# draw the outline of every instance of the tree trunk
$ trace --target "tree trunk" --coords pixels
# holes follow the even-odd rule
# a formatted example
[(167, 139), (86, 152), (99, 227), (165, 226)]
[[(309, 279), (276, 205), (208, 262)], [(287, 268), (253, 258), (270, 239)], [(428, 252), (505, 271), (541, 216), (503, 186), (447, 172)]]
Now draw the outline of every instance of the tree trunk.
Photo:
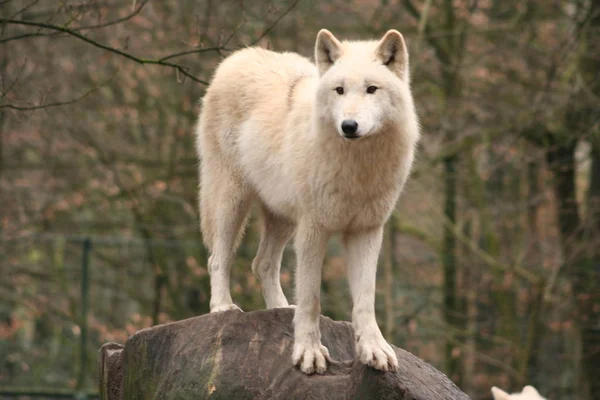
[(600, 142), (597, 147), (592, 150), (592, 164), (590, 174), (590, 184), (588, 200), (588, 210), (591, 221), (591, 234), (590, 240), (591, 252), (589, 262), (587, 266), (589, 273), (587, 281), (592, 285), (589, 288), (589, 304), (586, 305), (586, 311), (589, 315), (587, 316), (585, 325), (582, 332), (583, 338), (584, 357), (588, 379), (590, 383), (590, 390), (593, 399), (600, 399), (600, 288)]
[(395, 348), (399, 361), (399, 368), (395, 373), (378, 371), (354, 361), (354, 333), (350, 323), (338, 322), (322, 317), (320, 323), (323, 344), (328, 348), (332, 359), (325, 374), (306, 375), (292, 365), (291, 356), (293, 341), (293, 308), (282, 308), (246, 313), (231, 311), (205, 315), (140, 331), (129, 339), (124, 347), (114, 343), (104, 344), (99, 353), (100, 391), (102, 400), (209, 398), (214, 399), (325, 399), (330, 400), (355, 399), (468, 400), (468, 396), (462, 392), (442, 373), (408, 352)]
[(576, 178), (575, 141), (557, 143), (547, 151), (547, 159), (554, 174), (554, 187), (560, 236), (566, 272), (570, 279), (577, 309), (576, 320), (579, 331), (582, 349), (582, 370), (584, 382), (581, 386), (584, 397), (592, 399), (600, 399), (600, 379), (598, 379), (598, 365), (600, 365), (600, 331), (598, 324), (600, 313), (598, 309), (600, 304), (598, 293), (599, 261), (595, 250), (590, 257), (583, 251), (572, 249), (578, 249), (578, 245), (584, 238), (578, 204), (576, 200)]
[(578, 67), (584, 85), (579, 95), (584, 104), (582, 115), (586, 124), (582, 129), (581, 133), (585, 138), (589, 135), (592, 148), (591, 154), (592, 158), (588, 199), (588, 230), (591, 238), (586, 260), (582, 263), (580, 272), (575, 279), (579, 280), (577, 291), (580, 295), (578, 303), (580, 309), (583, 358), (583, 370), (586, 375), (592, 399), (600, 399), (600, 263), (600, 234), (600, 129), (597, 124), (600, 119), (600, 107), (597, 100), (600, 95), (600, 59), (598, 55), (600, 51), (600, 0), (592, 0), (589, 4), (588, 14), (589, 20), (579, 27), (584, 45), (581, 53)]
[[(444, 231), (443, 250), (442, 258), (444, 274), (444, 287), (443, 291), (444, 295), (444, 319), (450, 329), (460, 327), (462, 318), (461, 312), (460, 301), (457, 288), (457, 250), (456, 239), (453, 229), (456, 225), (457, 220), (456, 201), (457, 180), (456, 177), (456, 157), (447, 157), (444, 161), (444, 212), (446, 223)], [(445, 351), (445, 369), (448, 374), (457, 384), (461, 385), (461, 358), (459, 353), (455, 353), (455, 345), (452, 340), (446, 342)]]

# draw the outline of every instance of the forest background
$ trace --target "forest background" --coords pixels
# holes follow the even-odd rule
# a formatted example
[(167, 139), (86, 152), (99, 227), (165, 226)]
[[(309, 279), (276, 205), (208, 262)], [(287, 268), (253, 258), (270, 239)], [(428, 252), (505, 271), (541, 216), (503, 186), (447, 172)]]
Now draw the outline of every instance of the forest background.
[[(324, 27), (343, 39), (376, 39), (391, 27), (402, 32), (410, 49), (413, 91), (424, 134), (414, 171), (387, 229), (379, 267), (377, 314), (386, 339), (440, 368), (474, 399), (488, 399), (492, 384), (512, 391), (530, 383), (552, 399), (600, 399), (600, 59), (600, 0), (312, 0), (80, 1), (0, 0), (0, 391), (7, 388), (95, 391), (95, 351), (106, 341), (124, 342), (137, 329), (208, 312), (209, 287), (206, 250), (200, 240), (197, 206), (198, 167), (193, 136), (199, 101), (218, 62), (237, 48), (254, 45), (311, 56), (317, 31)], [(258, 246), (258, 221), (254, 212), (232, 272), (233, 298), (245, 311), (264, 308), (260, 287), (249, 266)], [(333, 239), (325, 262), (322, 301), (324, 315), (348, 321), (351, 307), (339, 242)], [(282, 282), (289, 298), (293, 297), (294, 254), (289, 248), (283, 257)]]

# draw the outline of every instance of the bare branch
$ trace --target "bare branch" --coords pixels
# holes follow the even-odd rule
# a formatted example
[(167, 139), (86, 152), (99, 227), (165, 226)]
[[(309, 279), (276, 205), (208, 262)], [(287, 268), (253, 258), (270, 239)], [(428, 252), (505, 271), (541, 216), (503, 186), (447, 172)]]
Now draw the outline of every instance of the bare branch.
[(403, 0), (404, 7), (409, 13), (412, 17), (416, 19), (419, 24), (419, 29), (423, 31), (419, 31), (419, 37), (425, 37), (427, 41), (436, 53), (440, 61), (445, 65), (449, 64), (450, 57), (447, 52), (434, 37), (431, 33), (432, 33), (430, 25), (426, 23), (428, 10), (429, 6), (427, 4), (427, 9), (423, 11), (425, 14), (422, 19), (421, 13), (414, 5), (411, 0)]
[[(129, 20), (139, 13), (149, 0), (144, 0), (137, 5), (133, 2), (133, 7), (136, 7), (133, 12), (124, 17), (101, 24), (72, 28), (39, 22), (26, 21), (11, 19), (0, 19), (0, 24), (9, 24), (33, 26), (43, 29), (48, 29), (56, 32), (50, 34), (38, 32), (34, 33), (28, 33), (10, 37), (4, 39), (0, 39), (0, 43), (32, 37), (54, 36), (64, 34), (73, 36), (94, 46), (119, 55), (141, 64), (152, 64), (170, 67), (175, 69), (177, 73), (188, 77), (197, 82), (207, 85), (209, 83), (197, 78), (188, 72), (188, 68), (181, 65), (170, 62), (167, 60), (187, 55), (215, 51), (220, 53), (222, 50), (226, 50), (227, 45), (235, 35), (243, 24), (243, 22), (237, 26), (226, 40), (219, 46), (207, 48), (201, 48), (179, 52), (154, 60), (140, 58), (124, 51), (101, 43), (79, 33), (78, 32), (83, 30), (96, 29), (102, 28)], [(249, 45), (254, 45), (267, 36), (278, 23), (296, 7), (300, 0), (296, 0), (257, 38)], [(5, 105), (1, 107), (21, 109), (23, 108), (11, 105)], [(77, 100), (64, 102), (64, 104), (69, 104)], [(53, 105), (61, 105), (62, 103), (53, 103)]]
[(144, 7), (148, 2), (150, 0), (143, 0), (136, 6), (131, 13), (121, 18), (109, 21), (104, 23), (93, 25), (83, 26), (72, 29), (75, 31), (94, 29), (99, 29), (118, 24), (129, 20), (139, 14)]
[(37, 32), (38, 33), (29, 33), (17, 35), (2, 39), (0, 39), (0, 44), (16, 40), (24, 39), (30, 37), (50, 36), (54, 36), (57, 34), (45, 34)]
[[(90, 89), (81, 95), (73, 99), (69, 100), (50, 103), (40, 104), (32, 106), (20, 106), (12, 104), (0, 104), (0, 109), (12, 109), (20, 111), (32, 111), (42, 109), (73, 104), (83, 99), (92, 93), (98, 90), (106, 85), (111, 82), (115, 75), (113, 75), (110, 79), (103, 83)], [(5, 94), (1, 93), (2, 97)]]
[(28, 4), (27, 4), (16, 12), (11, 18), (16, 18), (16, 16), (21, 14), (25, 12), (38, 3), (39, 3), (39, 0), (35, 0)]
[(186, 55), (214, 51), (221, 53), (222, 50), (226, 50), (226, 46), (232, 39), (243, 25), (246, 21), (241, 21), (231, 33), (228, 38), (224, 41), (220, 45), (216, 47), (204, 48), (197, 48), (193, 50), (184, 51), (176, 53), (160, 58), (159, 61), (165, 61), (174, 58)]
[(224, 49), (223, 47), (219, 46), (220, 47), (201, 48), (190, 50), (172, 54), (161, 58), (157, 61), (162, 62), (167, 61), (167, 60), (187, 55), (192, 54), (203, 53), (213, 51), (219, 52), (219, 51)]
[(196, 77), (187, 71), (188, 68), (180, 65), (159, 60), (142, 59), (118, 49), (114, 48), (98, 42), (71, 29), (55, 25), (43, 23), (27, 21), (22, 21), (11, 19), (0, 19), (0, 24), (10, 24), (32, 26), (48, 29), (68, 34), (87, 43), (112, 53), (114, 53), (141, 64), (150, 64), (170, 67), (175, 69), (180, 73), (188, 77), (197, 82), (207, 85), (209, 83)]
[(421, 19), (420, 13), (416, 7), (412, 4), (411, 0), (403, 0), (404, 8), (408, 11), (411, 16), (417, 20)]
[(250, 46), (252, 46), (256, 44), (266, 36), (287, 14), (293, 10), (300, 1), (301, 0), (296, 0), (266, 29), (261, 35), (250, 44)]
[[(131, 19), (140, 13), (149, 0), (144, 0), (129, 14), (121, 18), (94, 25), (82, 26), (71, 28), (74, 31), (78, 31), (94, 29), (101, 29), (110, 26), (125, 22)], [(65, 34), (64, 32), (44, 33), (39, 32), (33, 33), (28, 33), (14, 36), (2, 39), (0, 39), (0, 43), (4, 43), (12, 41), (26, 38), (31, 37), (53, 37)]]

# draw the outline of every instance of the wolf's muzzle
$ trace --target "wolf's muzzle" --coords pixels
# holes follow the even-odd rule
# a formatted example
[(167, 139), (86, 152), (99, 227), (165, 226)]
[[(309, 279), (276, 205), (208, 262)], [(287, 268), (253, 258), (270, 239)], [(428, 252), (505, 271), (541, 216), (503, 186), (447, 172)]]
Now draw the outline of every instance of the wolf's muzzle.
[(354, 120), (344, 120), (341, 125), (342, 130), (344, 134), (344, 137), (349, 138), (358, 137), (357, 133), (358, 129), (358, 123)]

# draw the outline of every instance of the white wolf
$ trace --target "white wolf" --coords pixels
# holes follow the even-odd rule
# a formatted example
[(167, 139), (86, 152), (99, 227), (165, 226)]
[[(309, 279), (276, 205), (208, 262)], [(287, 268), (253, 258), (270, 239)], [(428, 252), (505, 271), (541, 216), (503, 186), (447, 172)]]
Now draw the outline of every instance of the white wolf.
[(500, 389), (496, 387), (492, 387), (491, 390), (494, 400), (545, 400), (534, 387), (528, 385), (524, 387), (521, 393), (517, 393), (509, 394)]
[(341, 233), (346, 250), (349, 281), (353, 303), (352, 316), (358, 360), (380, 370), (393, 370), (398, 366), (395, 352), (382, 336), (374, 314), (376, 268), (384, 224), (392, 211), (409, 173), (420, 134), (409, 83), (408, 53), (402, 34), (392, 29), (379, 41), (339, 42), (328, 30), (320, 30), (316, 42), (316, 65), (295, 53), (276, 53), (258, 48), (244, 48), (225, 59), (218, 68), (204, 97), (197, 132), (201, 182), (200, 197), (201, 227), (204, 240), (211, 253), (208, 264), (211, 284), (210, 312), (238, 309), (230, 295), (230, 267), (251, 204), (258, 201), (262, 214), (263, 228), (258, 251), (251, 267), (261, 281), (267, 308), (289, 307), (280, 284), (280, 265), (285, 244), (295, 233), (295, 247), (297, 256), (295, 325), (295, 337), (292, 360), (306, 374), (325, 372), (329, 353), (321, 343), (319, 326), (321, 269), (329, 236)]

